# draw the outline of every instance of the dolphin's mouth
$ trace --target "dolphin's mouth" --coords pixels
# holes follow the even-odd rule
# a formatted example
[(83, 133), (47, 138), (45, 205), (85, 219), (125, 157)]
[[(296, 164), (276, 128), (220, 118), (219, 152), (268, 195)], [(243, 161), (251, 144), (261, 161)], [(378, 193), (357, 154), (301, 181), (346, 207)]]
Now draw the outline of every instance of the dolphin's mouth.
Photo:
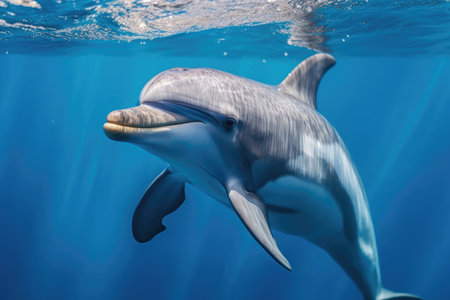
[(180, 125), (194, 121), (184, 116), (151, 106), (147, 105), (140, 105), (140, 106), (114, 111), (108, 114), (106, 122), (103, 127), (105, 132), (108, 137), (114, 140), (122, 140), (128, 137), (138, 135), (142, 133), (160, 132), (170, 130), (170, 126)]

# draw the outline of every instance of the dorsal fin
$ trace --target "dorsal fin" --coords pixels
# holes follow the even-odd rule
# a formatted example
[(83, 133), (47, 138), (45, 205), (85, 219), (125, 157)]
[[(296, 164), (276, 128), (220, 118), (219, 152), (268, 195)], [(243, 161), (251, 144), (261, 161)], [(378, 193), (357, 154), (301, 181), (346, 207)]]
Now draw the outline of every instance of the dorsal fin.
[(285, 79), (278, 87), (279, 91), (289, 94), (310, 105), (316, 108), (316, 95), (319, 83), (325, 72), (335, 64), (335, 60), (330, 54), (320, 53), (310, 57), (299, 64)]

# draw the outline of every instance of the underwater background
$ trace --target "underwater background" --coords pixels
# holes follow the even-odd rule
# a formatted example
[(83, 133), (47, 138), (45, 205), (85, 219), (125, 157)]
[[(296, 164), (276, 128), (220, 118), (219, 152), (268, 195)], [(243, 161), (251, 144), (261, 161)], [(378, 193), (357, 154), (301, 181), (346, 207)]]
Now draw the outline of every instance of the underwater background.
[(140, 91), (148, 80), (163, 70), (174, 67), (211, 67), (270, 84), (279, 84), (297, 64), (316, 52), (330, 52), (338, 62), (324, 77), (318, 90), (318, 109), (340, 133), (362, 178), (367, 194), (375, 228), (383, 283), (388, 289), (416, 294), (426, 299), (450, 299), (450, 1), (67, 1), (1, 0), (0, 10), (0, 299), (362, 299), (360, 292), (340, 267), (322, 250), (299, 237), (274, 232), (279, 246), (293, 267), (292, 273), (279, 266), (249, 234), (235, 213), (191, 186), (187, 186), (185, 203), (163, 221), (168, 229), (146, 244), (136, 243), (131, 232), (132, 213), (148, 185), (166, 166), (165, 162), (130, 144), (114, 142), (106, 137), (102, 127), (110, 111), (137, 105)]

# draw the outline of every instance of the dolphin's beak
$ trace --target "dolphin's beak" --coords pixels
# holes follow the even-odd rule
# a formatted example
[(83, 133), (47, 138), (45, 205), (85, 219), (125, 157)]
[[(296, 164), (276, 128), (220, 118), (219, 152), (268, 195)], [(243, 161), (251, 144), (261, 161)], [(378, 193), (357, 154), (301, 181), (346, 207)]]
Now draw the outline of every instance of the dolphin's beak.
[(114, 140), (123, 140), (129, 137), (138, 135), (142, 133), (154, 131), (161, 131), (172, 125), (176, 125), (189, 122), (191, 121), (187, 117), (169, 112), (158, 108), (146, 105), (140, 105), (140, 106), (114, 111), (108, 114), (106, 122), (103, 127), (105, 132), (108, 137)]

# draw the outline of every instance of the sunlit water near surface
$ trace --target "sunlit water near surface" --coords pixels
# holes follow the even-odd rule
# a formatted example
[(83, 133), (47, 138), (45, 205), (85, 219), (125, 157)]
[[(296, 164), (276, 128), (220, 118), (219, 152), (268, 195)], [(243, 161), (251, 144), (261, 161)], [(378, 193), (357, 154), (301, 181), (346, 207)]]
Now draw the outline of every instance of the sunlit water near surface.
[(82, 51), (87, 52), (133, 54), (152, 53), (156, 51), (165, 53), (216, 56), (225, 51), (236, 58), (245, 54), (281, 57), (286, 50), (298, 55), (303, 47), (346, 55), (363, 55), (448, 54), (450, 50), (450, 3), (446, 0), (377, 1), (371, 0), (352, 1), (346, 0), (293, 0), (289, 1), (265, 0), (221, 0), (215, 1), (193, 0), (151, 0), (73, 1), (0, 0), (0, 45), (13, 53), (62, 52)]
[(135, 146), (109, 140), (103, 132), (102, 126), (109, 111), (136, 105), (142, 87), (155, 74), (172, 67), (212, 67), (270, 84), (278, 84), (299, 62), (318, 51), (330, 52), (337, 60), (337, 65), (326, 74), (319, 88), (318, 109), (337, 129), (349, 149), (366, 189), (376, 232), (382, 277), (386, 288), (417, 294), (425, 299), (450, 299), (450, 82), (450, 1), (78, 1), (0, 0), (0, 299), (362, 299), (355, 285), (326, 253), (301, 238), (274, 232), (280, 248), (292, 264), (293, 272), (285, 271), (257, 244), (233, 212), (191, 186), (187, 186), (187, 199), (179, 209), (164, 220), (167, 230), (145, 245), (137, 243), (130, 232), (133, 211), (149, 183), (162, 171), (166, 164)]

